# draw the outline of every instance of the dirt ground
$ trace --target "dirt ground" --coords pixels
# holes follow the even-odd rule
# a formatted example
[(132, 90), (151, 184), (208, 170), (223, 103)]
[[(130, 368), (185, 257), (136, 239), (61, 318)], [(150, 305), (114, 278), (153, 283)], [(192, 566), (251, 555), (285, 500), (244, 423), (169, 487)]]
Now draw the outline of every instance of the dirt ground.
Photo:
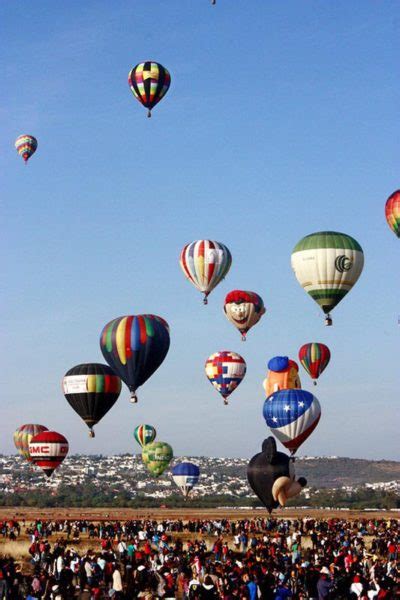
[[(106, 508), (100, 509), (86, 508), (82, 509), (76, 508), (49, 508), (45, 509), (33, 508), (9, 507), (11, 508), (0, 508), (0, 521), (11, 519), (30, 521), (40, 518), (58, 520), (70, 520), (85, 519), (93, 521), (98, 521), (140, 519), (154, 519), (158, 520), (182, 518), (184, 520), (194, 519), (223, 518), (235, 519), (267, 517), (269, 513), (265, 510), (253, 509), (196, 509), (192, 508), (164, 509), (136, 509)], [(272, 516), (285, 519), (303, 518), (307, 516), (314, 518), (342, 518), (348, 520), (353, 520), (363, 518), (369, 518), (400, 519), (400, 511), (363, 511), (304, 509), (286, 509), (273, 511)]]

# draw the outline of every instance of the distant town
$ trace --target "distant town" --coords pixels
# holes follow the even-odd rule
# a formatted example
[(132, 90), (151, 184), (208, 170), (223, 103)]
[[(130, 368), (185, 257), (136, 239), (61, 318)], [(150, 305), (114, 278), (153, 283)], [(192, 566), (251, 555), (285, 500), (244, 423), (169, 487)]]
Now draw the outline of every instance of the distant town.
[[(139, 455), (124, 454), (112, 456), (90, 455), (71, 455), (48, 479), (40, 469), (31, 465), (20, 456), (10, 455), (0, 455), (0, 500), (2, 505), (17, 505), (38, 491), (38, 499), (45, 489), (48, 496), (59, 496), (61, 504), (68, 502), (69, 497), (74, 504), (74, 493), (87, 494), (105, 504), (118, 500), (121, 505), (131, 505), (139, 500), (166, 503), (170, 500), (180, 500), (179, 492), (172, 479), (170, 468), (159, 478), (152, 477), (148, 472)], [(396, 508), (400, 506), (400, 463), (392, 461), (377, 461), (332, 457), (303, 457), (295, 460), (296, 476), (305, 476), (309, 484), (298, 498), (297, 505), (346, 505), (362, 501), (366, 505), (371, 503), (382, 508)], [(249, 487), (246, 476), (247, 458), (180, 457), (176, 462), (188, 460), (200, 466), (201, 478), (192, 493), (193, 500), (204, 501), (211, 498), (216, 506), (222, 501), (237, 505), (250, 506), (259, 504)], [(387, 506), (380, 505), (386, 499)]]

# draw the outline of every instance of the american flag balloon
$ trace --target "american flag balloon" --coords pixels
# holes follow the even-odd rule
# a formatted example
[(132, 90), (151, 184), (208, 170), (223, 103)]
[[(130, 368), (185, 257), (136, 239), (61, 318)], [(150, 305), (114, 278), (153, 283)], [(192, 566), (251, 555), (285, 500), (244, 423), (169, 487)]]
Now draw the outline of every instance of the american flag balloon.
[(283, 389), (269, 396), (265, 401), (263, 409), (263, 414), (267, 424), (273, 433), (279, 441), (294, 454), (303, 442), (309, 437), (316, 427), (319, 421), (321, 414), (321, 407), (317, 398), (309, 392), (301, 389)]

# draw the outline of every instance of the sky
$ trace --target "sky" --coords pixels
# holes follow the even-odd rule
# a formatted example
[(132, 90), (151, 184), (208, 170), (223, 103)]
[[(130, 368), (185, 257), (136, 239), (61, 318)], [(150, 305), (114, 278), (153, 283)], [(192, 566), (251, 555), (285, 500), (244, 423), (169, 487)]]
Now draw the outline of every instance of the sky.
[[(132, 434), (136, 424), (151, 423), (158, 429), (158, 439), (171, 443), (176, 455), (252, 457), (269, 433), (262, 415), (267, 360), (278, 354), (295, 358), (303, 343), (317, 340), (331, 347), (332, 360), (315, 389), (304, 369), (300, 373), (303, 387), (314, 392), (323, 407), (319, 426), (299, 450), (299, 455), (331, 455), (400, 460), (399, 427), (399, 242), (385, 223), (384, 201), (399, 186), (399, 1), (341, 0), (334, 2), (283, 0), (217, 0), (215, 7), (207, 0), (88, 0), (17, 2), (5, 0), (0, 5), (2, 92), (0, 107), (0, 190), (2, 231), (0, 250), (3, 260), (0, 453), (15, 452), (11, 435), (20, 424), (36, 421), (68, 437), (71, 453), (112, 454), (139, 451)], [(103, 362), (98, 339), (103, 326), (116, 316), (154, 312), (169, 321), (172, 346), (161, 368), (138, 390), (139, 404), (131, 405), (125, 385), (117, 403), (96, 428), (96, 438), (89, 440), (86, 426), (66, 402), (61, 389), (62, 375), (77, 363)], [(325, 327), (322, 313), (299, 285), (290, 267), (291, 250), (304, 235), (323, 230), (341, 231), (356, 238), (365, 252), (365, 268), (356, 286), (333, 312), (334, 327)], [(181, 248), (190, 241), (206, 238), (222, 242), (230, 248), (234, 260), (227, 278), (213, 291), (205, 308), (200, 293), (186, 280), (177, 262)], [(129, 69), (147, 59), (166, 65), (172, 76), (171, 89), (149, 118), (128, 87)], [(220, 350), (238, 351), (247, 361), (247, 375), (226, 406), (203, 374), (207, 356)], [(249, 289), (261, 294), (268, 311), (244, 342), (222, 313), (224, 297), (232, 289)], [(15, 138), (24, 132), (38, 137), (38, 149), (26, 167), (14, 148)]]

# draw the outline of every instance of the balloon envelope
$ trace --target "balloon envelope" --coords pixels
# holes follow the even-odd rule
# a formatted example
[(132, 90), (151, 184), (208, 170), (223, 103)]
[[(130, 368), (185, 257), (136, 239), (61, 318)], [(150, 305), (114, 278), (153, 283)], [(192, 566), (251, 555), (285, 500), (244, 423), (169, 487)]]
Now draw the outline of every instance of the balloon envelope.
[(200, 474), (200, 470), (198, 466), (192, 463), (188, 462), (183, 462), (174, 466), (172, 470), (172, 476), (175, 483), (178, 486), (185, 498), (189, 495), (190, 492), (197, 483), (199, 479)]
[(130, 389), (132, 400), (136, 401), (136, 389), (147, 381), (163, 362), (168, 352), (170, 344), (169, 326), (165, 320), (158, 316), (149, 314), (133, 316), (124, 316), (113, 320), (104, 327), (100, 339), (100, 347), (106, 361), (114, 371)]
[(69, 404), (88, 426), (93, 436), (92, 427), (99, 422), (116, 402), (119, 396), (121, 389), (121, 380), (113, 371), (109, 366), (97, 363), (87, 363), (78, 365), (69, 370), (64, 377), (62, 383), (64, 394)]
[(168, 466), (173, 457), (173, 449), (168, 443), (160, 441), (158, 442), (153, 442), (144, 446), (142, 452), (142, 459), (148, 470), (156, 477), (162, 474)]
[(239, 290), (233, 290), (226, 296), (224, 306), (224, 311), (227, 318), (239, 331), (242, 335), (242, 339), (245, 340), (247, 332), (259, 321), (265, 312), (265, 308), (262, 298), (254, 292)]
[(236, 389), (243, 379), (246, 373), (246, 364), (243, 358), (237, 353), (230, 351), (223, 351), (212, 354), (207, 360), (205, 366), (206, 376), (215, 389), (222, 395), (226, 404), (227, 399), (232, 392)]
[(307, 343), (302, 346), (299, 351), (299, 359), (302, 365), (313, 380), (318, 379), (319, 375), (324, 371), (330, 360), (330, 351), (328, 347), (321, 343)]
[(247, 475), (248, 481), (252, 489), (267, 509), (270, 512), (279, 506), (279, 502), (273, 498), (272, 490), (275, 481), (280, 477), (287, 476), (294, 477), (294, 471), (293, 462), (286, 454), (277, 451), (275, 441), (271, 436), (262, 443), (262, 451), (254, 456), (249, 462), (247, 468)]
[(156, 429), (151, 425), (143, 424), (136, 427), (134, 431), (134, 438), (140, 445), (142, 447), (149, 443), (153, 442), (156, 437)]
[(128, 82), (132, 92), (135, 97), (141, 104), (149, 109), (149, 116), (152, 108), (164, 97), (168, 90), (170, 85), (171, 79), (169, 71), (160, 64), (156, 62), (147, 61), (138, 64), (131, 70), (128, 76)]
[(29, 444), (32, 438), (38, 434), (44, 431), (49, 430), (45, 426), (38, 424), (24, 424), (15, 431), (13, 435), (14, 443), (18, 451), (28, 462), (32, 462), (32, 459), (29, 453)]
[(204, 294), (204, 303), (207, 303), (207, 297), (210, 293), (226, 275), (231, 267), (232, 259), (229, 249), (223, 244), (219, 242), (208, 240), (197, 240), (185, 246), (181, 252), (180, 257), (180, 265), (186, 277), (198, 290)]
[(285, 389), (277, 392), (268, 397), (264, 403), (263, 414), (268, 426), (280, 442), (294, 454), (300, 446), (311, 434), (317, 425), (321, 415), (321, 408), (318, 399), (309, 392), (301, 389)]
[(337, 305), (352, 288), (358, 279), (362, 271), (364, 263), (364, 257), (362, 248), (356, 240), (350, 236), (342, 233), (327, 231), (307, 235), (296, 245), (292, 253), (291, 262), (296, 278), (302, 287), (321, 308), (327, 314)]
[(29, 446), (29, 450), (33, 463), (41, 468), (45, 473), (49, 477), (53, 472), (64, 460), (68, 453), (69, 447), (67, 439), (63, 435), (53, 431), (44, 431), (31, 439)]
[(16, 139), (15, 143), (15, 147), (18, 153), (23, 159), (26, 164), (29, 159), (35, 152), (37, 148), (38, 144), (37, 140), (34, 136), (23, 134)]
[(385, 206), (385, 214), (387, 222), (390, 228), (395, 234), (398, 237), (400, 237), (400, 190), (396, 190), (387, 200)]

